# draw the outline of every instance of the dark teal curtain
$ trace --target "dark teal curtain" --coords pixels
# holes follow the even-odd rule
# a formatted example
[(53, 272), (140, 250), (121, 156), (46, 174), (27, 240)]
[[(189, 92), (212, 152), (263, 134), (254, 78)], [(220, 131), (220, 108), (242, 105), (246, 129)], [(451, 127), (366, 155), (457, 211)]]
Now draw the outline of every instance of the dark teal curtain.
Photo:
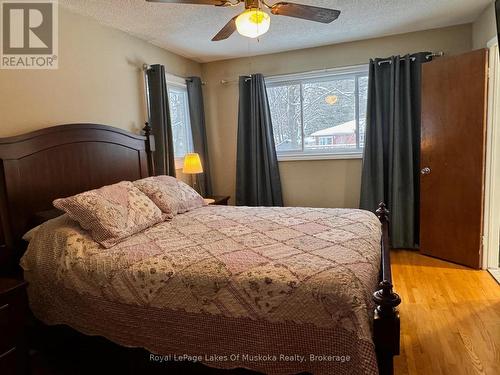
[(237, 146), (236, 205), (257, 206), (283, 206), (282, 194), (278, 163), (276, 154), (271, 117), (264, 78), (262, 74), (255, 74), (249, 77), (239, 77), (239, 109)]
[(391, 243), (393, 248), (417, 248), (419, 240), (419, 184), (421, 101), (421, 65), (428, 61), (429, 52), (423, 52), (402, 57), (396, 56), (385, 59), (370, 59), (369, 74), (368, 101), (360, 203), (360, 207), (374, 212), (380, 202), (385, 202), (389, 207), (391, 226)]
[(171, 121), (169, 107), (168, 94), (165, 75), (165, 70), (164, 66), (159, 64), (150, 66), (146, 73), (147, 76), (149, 105), (149, 123), (155, 139), (155, 147), (154, 158), (156, 174), (175, 176), (176, 174)]
[(198, 77), (191, 77), (186, 80), (188, 97), (190, 118), (193, 141), (194, 152), (199, 154), (202, 164), (204, 172), (196, 175), (198, 189), (200, 194), (205, 197), (213, 195), (210, 171), (210, 167), (207, 143), (203, 95), (202, 90), (202, 80)]

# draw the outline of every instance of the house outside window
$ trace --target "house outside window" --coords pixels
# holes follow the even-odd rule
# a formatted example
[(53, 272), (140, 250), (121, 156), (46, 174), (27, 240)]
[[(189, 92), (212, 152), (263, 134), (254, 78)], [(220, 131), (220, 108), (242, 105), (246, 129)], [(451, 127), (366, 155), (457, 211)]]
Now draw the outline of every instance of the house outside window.
[(187, 87), (184, 79), (175, 76), (167, 75), (166, 77), (172, 128), (173, 137), (174, 153), (177, 169), (182, 168), (184, 156), (187, 153), (193, 152), (193, 144), (190, 120)]
[(326, 71), (270, 77), (266, 77), (266, 84), (273, 125), (274, 139), (279, 160), (342, 158), (358, 158), (362, 156), (364, 146), (368, 83), (368, 65), (335, 69)]

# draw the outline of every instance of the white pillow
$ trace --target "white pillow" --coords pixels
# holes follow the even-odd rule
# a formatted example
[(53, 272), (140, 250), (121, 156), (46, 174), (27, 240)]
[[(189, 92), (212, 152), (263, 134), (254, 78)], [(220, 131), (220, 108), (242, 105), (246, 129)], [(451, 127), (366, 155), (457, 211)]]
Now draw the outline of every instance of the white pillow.
[(204, 199), (191, 187), (185, 183), (171, 176), (160, 175), (146, 178), (135, 181), (134, 185), (154, 202), (162, 211), (170, 217), (207, 205)]

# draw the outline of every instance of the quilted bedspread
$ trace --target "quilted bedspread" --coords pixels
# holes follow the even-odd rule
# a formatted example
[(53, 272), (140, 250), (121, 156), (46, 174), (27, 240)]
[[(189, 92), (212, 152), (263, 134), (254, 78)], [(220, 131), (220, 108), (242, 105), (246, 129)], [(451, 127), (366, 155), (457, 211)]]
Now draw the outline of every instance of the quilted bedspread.
[[(381, 226), (375, 215), (366, 211), (345, 209), (283, 208), (207, 206), (184, 213), (135, 235), (108, 249), (101, 247), (76, 223), (65, 215), (44, 223), (32, 240), (21, 262), (29, 287), (30, 305), (36, 317), (49, 324), (67, 324), (87, 334), (101, 335), (126, 346), (142, 346), (157, 354), (222, 355), (227, 359), (213, 362), (205, 357), (201, 360), (211, 366), (223, 368), (244, 367), (274, 374), (284, 374), (308, 370), (318, 374), (345, 373), (373, 374), (377, 372), (371, 330), (373, 311), (371, 296), (376, 287), (379, 272)], [(312, 360), (315, 353), (338, 356), (331, 360)], [(234, 354), (275, 355), (270, 361), (268, 357), (230, 357)], [(281, 353), (305, 356), (303, 361), (289, 357), (280, 361)]]

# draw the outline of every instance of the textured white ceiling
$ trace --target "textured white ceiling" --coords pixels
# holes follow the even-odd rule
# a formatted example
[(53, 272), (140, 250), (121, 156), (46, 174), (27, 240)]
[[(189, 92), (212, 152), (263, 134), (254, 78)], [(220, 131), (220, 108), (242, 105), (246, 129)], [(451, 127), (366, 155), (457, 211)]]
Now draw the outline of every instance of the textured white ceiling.
[[(293, 0), (293, 2), (332, 8), (342, 10), (339, 19), (328, 25), (282, 16), (271, 16), (271, 30), (258, 40), (245, 38), (236, 33), (227, 40), (219, 42), (211, 42), (210, 39), (227, 23), (229, 19), (243, 10), (244, 6), (221, 8), (210, 6), (149, 3), (144, 0), (58, 0), (62, 6), (74, 12), (94, 18), (103, 24), (122, 30), (156, 45), (201, 62), (253, 55), (257, 55), (318, 46), (448, 26), (472, 22), (490, 2), (490, 0)], [(272, 5), (279, 0), (267, 0)]]

